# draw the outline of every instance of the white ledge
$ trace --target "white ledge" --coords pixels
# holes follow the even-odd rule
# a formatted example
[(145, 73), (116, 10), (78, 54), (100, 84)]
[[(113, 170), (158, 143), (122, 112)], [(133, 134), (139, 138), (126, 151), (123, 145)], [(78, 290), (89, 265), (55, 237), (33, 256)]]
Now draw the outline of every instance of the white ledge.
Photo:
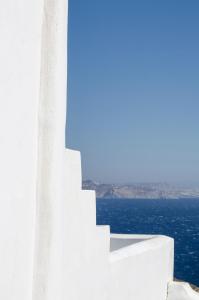
[(182, 282), (170, 282), (168, 286), (168, 296), (167, 300), (199, 300), (199, 293), (195, 292), (188, 283)]
[(111, 236), (110, 249), (111, 253), (110, 254), (110, 262), (114, 262), (128, 257), (141, 254), (161, 247), (164, 245), (169, 244), (173, 244), (173, 239), (169, 237), (160, 235), (140, 235), (116, 234), (112, 234)]

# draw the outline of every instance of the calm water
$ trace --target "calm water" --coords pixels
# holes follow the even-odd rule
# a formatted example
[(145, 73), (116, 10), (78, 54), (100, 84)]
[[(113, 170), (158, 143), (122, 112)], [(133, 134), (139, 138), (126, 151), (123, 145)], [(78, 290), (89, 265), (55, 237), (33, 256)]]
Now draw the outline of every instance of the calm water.
[(175, 239), (175, 277), (192, 283), (199, 286), (199, 199), (167, 200), (126, 200), (120, 199), (112, 200), (101, 200), (97, 200), (97, 224), (109, 224), (111, 227), (111, 232), (114, 233), (162, 234), (170, 236)]

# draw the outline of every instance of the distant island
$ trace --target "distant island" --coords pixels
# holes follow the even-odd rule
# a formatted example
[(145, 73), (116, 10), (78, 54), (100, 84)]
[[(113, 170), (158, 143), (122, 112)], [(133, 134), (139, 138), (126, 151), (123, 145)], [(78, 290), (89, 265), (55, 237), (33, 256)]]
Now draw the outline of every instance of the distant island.
[(95, 182), (91, 180), (84, 180), (83, 183), (83, 189), (90, 190), (95, 190), (97, 198), (114, 199), (176, 199), (195, 198), (199, 198), (199, 188), (183, 187), (178, 187), (170, 184), (164, 183), (143, 183), (121, 184), (111, 184), (101, 183)]

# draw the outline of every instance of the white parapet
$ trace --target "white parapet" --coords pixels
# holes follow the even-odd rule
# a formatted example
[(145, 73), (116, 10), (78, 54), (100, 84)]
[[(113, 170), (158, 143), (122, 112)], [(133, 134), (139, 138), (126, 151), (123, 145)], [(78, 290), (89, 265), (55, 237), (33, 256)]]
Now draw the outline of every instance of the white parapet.
[(193, 290), (189, 284), (184, 282), (170, 282), (168, 286), (168, 296), (167, 300), (199, 300), (199, 294)]
[(142, 300), (166, 300), (167, 296), (167, 283), (173, 279), (173, 239), (163, 236), (132, 235), (112, 235), (111, 239), (112, 251), (110, 256), (111, 268), (111, 300), (127, 300), (131, 299)]

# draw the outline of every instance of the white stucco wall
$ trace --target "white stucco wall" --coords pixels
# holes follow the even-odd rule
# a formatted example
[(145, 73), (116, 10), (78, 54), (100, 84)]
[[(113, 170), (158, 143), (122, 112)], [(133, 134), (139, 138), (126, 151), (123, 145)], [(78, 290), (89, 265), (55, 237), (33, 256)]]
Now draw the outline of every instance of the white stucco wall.
[(38, 147), (37, 170), (37, 181), (36, 216), (34, 266), (34, 271), (33, 300), (62, 299), (63, 295), (63, 217), (64, 184), (63, 181), (64, 159), (66, 106), (66, 67), (67, 47), (66, 43), (67, 37), (67, 1), (63, 0), (43, 0), (42, 36), (41, 53), (40, 78), (40, 89), (38, 111)]
[(7, 0), (2, 7), (0, 14), (1, 51), (0, 60), (0, 95), (1, 99), (0, 122), (0, 206), (0, 299), (8, 300), (51, 299), (105, 299), (108, 281), (105, 279), (108, 275), (109, 232), (106, 227), (96, 228), (95, 194), (91, 192), (81, 191), (81, 166), (79, 153), (64, 149), (65, 141), (64, 137), (65, 129), (66, 99), (66, 79), (67, 1), (63, 0), (33, 1), (17, 0)]
[[(146, 299), (149, 300), (166, 300), (167, 296), (167, 283), (173, 280), (173, 239), (163, 236), (159, 236), (149, 237), (140, 235), (116, 235), (112, 237), (116, 246), (117, 238), (119, 246), (121, 246), (121, 240), (132, 241), (132, 245), (129, 245), (125, 248), (119, 248), (111, 253), (110, 262), (111, 260), (111, 294), (110, 299), (119, 300), (127, 300), (131, 299), (142, 300)], [(137, 243), (133, 243), (135, 239)]]
[(168, 296), (167, 300), (199, 300), (199, 293), (195, 292), (188, 283), (182, 282), (170, 282), (168, 286)]
[(31, 298), (32, 288), (33, 246), (34, 234), (34, 220), (36, 189), (36, 168), (37, 146), (37, 118), (39, 94), (41, 38), (42, 1), (38, 0), (7, 0), (1, 4), (0, 15), (0, 103), (0, 298), (5, 300), (16, 299), (26, 300)]

